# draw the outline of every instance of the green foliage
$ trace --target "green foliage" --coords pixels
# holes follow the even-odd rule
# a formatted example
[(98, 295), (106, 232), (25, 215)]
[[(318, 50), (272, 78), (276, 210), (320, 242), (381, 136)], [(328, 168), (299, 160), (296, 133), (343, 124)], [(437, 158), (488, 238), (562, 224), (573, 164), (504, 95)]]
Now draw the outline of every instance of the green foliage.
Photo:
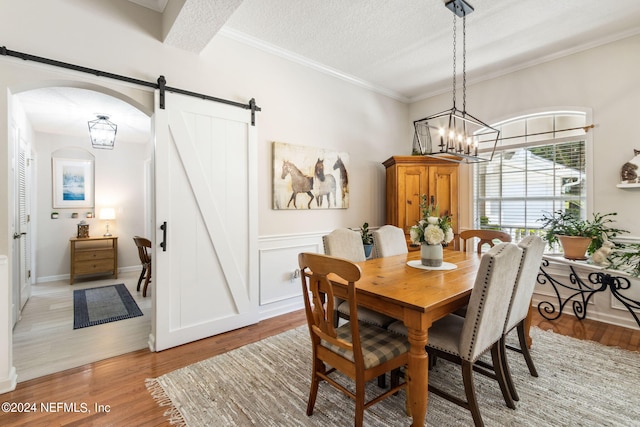
[(369, 229), (369, 225), (368, 222), (365, 222), (360, 229), (361, 236), (363, 244), (364, 245), (372, 245), (373, 243), (373, 236)]
[(627, 244), (616, 244), (616, 249), (608, 255), (608, 260), (611, 264), (608, 268), (610, 269), (623, 271), (634, 276), (640, 277), (640, 244), (636, 243), (629, 243)]
[(452, 215), (447, 214), (440, 216), (439, 213), (439, 208), (437, 204), (429, 203), (427, 199), (427, 195), (423, 194), (421, 197), (421, 201), (420, 206), (422, 213), (422, 217), (421, 219), (426, 221), (429, 217), (438, 217), (438, 226), (446, 233), (451, 227)]
[(558, 242), (558, 235), (587, 237), (593, 239), (587, 251), (591, 255), (603, 245), (605, 239), (610, 241), (617, 235), (621, 233), (627, 233), (628, 231), (616, 228), (610, 225), (615, 221), (610, 218), (618, 213), (611, 213), (605, 214), (593, 213), (593, 220), (583, 219), (579, 218), (574, 212), (557, 210), (552, 213), (544, 213), (542, 218), (537, 221), (542, 221), (543, 236), (549, 244)]

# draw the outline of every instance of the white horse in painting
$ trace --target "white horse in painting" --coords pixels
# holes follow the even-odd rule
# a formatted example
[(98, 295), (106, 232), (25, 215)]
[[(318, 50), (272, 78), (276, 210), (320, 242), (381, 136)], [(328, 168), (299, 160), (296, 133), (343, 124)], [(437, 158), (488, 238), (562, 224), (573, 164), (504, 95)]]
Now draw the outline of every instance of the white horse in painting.
[(328, 207), (331, 207), (331, 195), (333, 195), (333, 206), (336, 207), (336, 181), (333, 175), (324, 173), (324, 160), (318, 159), (316, 163), (314, 175), (316, 179), (314, 187), (316, 191), (316, 196), (317, 206), (321, 207), (323, 203), (323, 196), (327, 196)]

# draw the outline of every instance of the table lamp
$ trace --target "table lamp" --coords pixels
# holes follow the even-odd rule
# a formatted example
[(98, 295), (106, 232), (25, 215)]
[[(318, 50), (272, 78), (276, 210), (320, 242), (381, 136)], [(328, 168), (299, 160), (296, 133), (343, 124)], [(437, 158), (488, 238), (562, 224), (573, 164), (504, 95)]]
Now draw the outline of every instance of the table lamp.
[(115, 209), (113, 208), (102, 208), (100, 211), (99, 217), (101, 220), (105, 220), (107, 221), (106, 226), (106, 233), (102, 236), (107, 237), (113, 236), (112, 235), (109, 231), (109, 220), (113, 220), (116, 218), (115, 213)]

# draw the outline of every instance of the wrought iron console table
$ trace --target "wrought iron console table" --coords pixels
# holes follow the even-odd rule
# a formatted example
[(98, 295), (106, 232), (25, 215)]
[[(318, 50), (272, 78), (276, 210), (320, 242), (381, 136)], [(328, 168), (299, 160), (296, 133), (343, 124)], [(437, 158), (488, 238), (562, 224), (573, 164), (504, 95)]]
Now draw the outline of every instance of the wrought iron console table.
[[(537, 280), (539, 284), (544, 285), (548, 284), (552, 287), (557, 299), (557, 309), (554, 301), (541, 301), (537, 306), (539, 313), (548, 320), (555, 320), (561, 315), (566, 305), (571, 301), (571, 306), (576, 317), (581, 320), (585, 318), (587, 313), (587, 305), (595, 293), (603, 292), (609, 289), (611, 293), (619, 302), (623, 304), (633, 317), (640, 327), (640, 302), (625, 296), (621, 292), (627, 290), (632, 286), (628, 276), (621, 272), (609, 270), (593, 265), (571, 261), (562, 258), (545, 256), (542, 261)], [(570, 271), (567, 278), (570, 283), (564, 283), (555, 278), (547, 271), (550, 265), (550, 260), (567, 265)], [(574, 266), (596, 270), (587, 274), (586, 279), (580, 277)], [(560, 294), (561, 289), (569, 290), (571, 295), (565, 296)]]

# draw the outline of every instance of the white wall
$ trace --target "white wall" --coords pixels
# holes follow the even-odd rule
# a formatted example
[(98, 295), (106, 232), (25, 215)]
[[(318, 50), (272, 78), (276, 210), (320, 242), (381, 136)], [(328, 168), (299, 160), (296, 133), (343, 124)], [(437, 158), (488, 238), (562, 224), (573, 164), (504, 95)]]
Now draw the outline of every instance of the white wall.
[[(592, 110), (595, 129), (591, 130), (593, 146), (591, 206), (593, 211), (602, 213), (617, 212), (616, 226), (630, 231), (628, 237), (640, 238), (640, 222), (637, 215), (640, 210), (640, 189), (618, 189), (620, 167), (633, 157), (633, 149), (640, 149), (634, 113), (640, 99), (637, 71), (640, 67), (640, 36), (635, 36), (468, 86), (467, 91), (467, 108), (470, 113), (488, 123), (492, 123), (531, 112), (547, 111), (560, 107), (575, 107)], [(637, 329), (638, 325), (628, 311), (607, 291), (595, 295), (586, 311), (589, 318)], [(410, 119), (415, 120), (451, 107), (451, 94), (447, 93), (414, 103), (410, 106)], [(471, 206), (469, 167), (462, 166), (460, 206)], [(536, 285), (535, 303), (552, 300), (554, 293), (549, 285)], [(551, 274), (562, 283), (570, 284), (568, 277), (569, 270), (551, 269)], [(461, 207), (461, 227), (466, 228), (473, 226), (470, 211)], [(632, 288), (622, 294), (638, 301), (637, 280), (632, 280)], [(563, 312), (571, 316), (571, 304)]]
[[(619, 172), (622, 165), (633, 157), (633, 148), (640, 149), (634, 116), (640, 97), (640, 87), (637, 83), (637, 71), (640, 67), (640, 36), (635, 36), (479, 83), (467, 86), (467, 108), (470, 113), (488, 123), (492, 123), (529, 112), (572, 106), (592, 110), (595, 129), (591, 130), (593, 134), (593, 211), (602, 213), (617, 212), (617, 224), (620, 228), (629, 230), (631, 235), (640, 236), (640, 224), (637, 213), (640, 209), (640, 189), (620, 189), (615, 186), (620, 182)], [(448, 93), (413, 103), (410, 108), (410, 119), (414, 120), (451, 107), (451, 95)], [(472, 225), (469, 216), (460, 219), (463, 227)], [(466, 206), (465, 199), (461, 199), (461, 206)], [(469, 182), (465, 179), (460, 179), (463, 185)]]
[[(11, 18), (0, 30), (3, 45), (11, 49), (109, 71), (153, 82), (160, 74), (166, 76), (168, 85), (242, 102), (255, 98), (262, 111), (258, 113), (259, 185), (260, 200), (259, 235), (268, 235), (332, 229), (339, 226), (357, 227), (367, 220), (373, 227), (384, 223), (384, 170), (381, 163), (391, 155), (411, 152), (411, 136), (407, 126), (408, 108), (405, 104), (223, 37), (219, 36), (199, 55), (164, 46), (157, 39), (153, 27), (157, 22), (157, 14), (124, 1), (110, 1), (108, 7), (102, 1), (86, 0), (81, 2), (54, 0), (39, 4), (39, 12), (36, 17), (27, 3), (13, 2), (0, 4), (0, 13)], [(271, 145), (274, 141), (347, 151), (351, 154), (351, 207), (346, 210), (299, 212), (271, 211)], [(127, 24), (119, 22), (125, 17)]]
[[(89, 224), (90, 237), (104, 235), (106, 223), (96, 218), (88, 219), (85, 214), (90, 211), (98, 215), (101, 207), (114, 207), (116, 212), (116, 219), (110, 222), (110, 233), (118, 237), (118, 269), (139, 267), (140, 262), (132, 237), (144, 234), (145, 215), (144, 206), (144, 162), (148, 157), (148, 144), (116, 143), (114, 150), (92, 150), (88, 138), (39, 133), (35, 133), (36, 151), (37, 183), (34, 189), (37, 197), (37, 210), (34, 215), (38, 232), (36, 240), (36, 259), (35, 274), (38, 282), (61, 279), (68, 275), (70, 270), (69, 249), (69, 238), (76, 236), (78, 223), (82, 220)], [(80, 150), (94, 155), (95, 185), (95, 208), (53, 209), (51, 181), (52, 173), (52, 154), (60, 150)], [(59, 219), (52, 219), (51, 214), (54, 210), (59, 213)], [(73, 212), (79, 213), (78, 218), (71, 218)]]
[[(159, 40), (159, 15), (125, 0), (50, 0), (38, 3), (38, 14), (33, 13), (33, 3), (0, 1), (0, 15), (5, 18), (0, 28), (0, 39), (5, 48), (154, 82), (161, 74), (167, 78), (167, 85), (241, 102), (255, 98), (262, 111), (257, 114), (259, 169), (259, 236), (318, 234), (340, 226), (357, 227), (366, 221), (375, 226), (384, 224), (384, 169), (381, 163), (392, 155), (410, 154), (411, 136), (408, 121), (408, 105), (226, 38), (219, 36), (199, 55), (163, 45)], [(275, 211), (271, 209), (271, 149), (273, 141), (346, 151), (351, 155), (350, 178), (350, 208), (345, 210)], [(151, 95), (146, 90), (105, 79), (0, 56), (0, 105), (7, 105), (7, 88), (12, 93), (61, 81), (79, 80), (124, 92), (152, 111)], [(11, 209), (4, 202), (0, 211), (0, 254), (10, 254), (10, 227)], [(11, 154), (5, 140), (8, 130), (6, 115), (0, 114), (0, 164), (9, 165)], [(0, 200), (8, 200), (10, 174), (0, 175)], [(58, 259), (59, 268), (66, 268), (65, 259)], [(72, 230), (66, 230), (59, 240), (64, 241)], [(0, 295), (10, 294), (7, 289), (0, 289)], [(75, 226), (76, 221), (64, 220), (70, 226)], [(45, 227), (51, 222), (43, 217)]]
[[(406, 125), (408, 118), (408, 107), (396, 101), (302, 66), (221, 37), (213, 42), (202, 55), (225, 58), (224, 66), (232, 75), (223, 74), (217, 81), (224, 87), (244, 87), (248, 96), (255, 97), (263, 111), (258, 113), (259, 193), (259, 235), (268, 235), (324, 231), (343, 226), (356, 228), (366, 221), (375, 226), (384, 224), (384, 168), (381, 163), (393, 154), (410, 154), (411, 140)], [(274, 141), (345, 151), (350, 154), (350, 208), (345, 210), (303, 211), (272, 210), (272, 145)]]
[[(312, 243), (300, 243), (314, 248), (319, 234), (340, 226), (357, 227), (365, 221), (376, 227), (384, 222), (384, 168), (380, 164), (390, 156), (411, 153), (411, 124), (413, 120), (450, 107), (451, 97), (447, 94), (408, 105), (218, 35), (199, 56), (160, 43), (159, 15), (124, 0), (50, 0), (37, 3), (38, 13), (33, 13), (33, 2), (0, 1), (0, 15), (5, 18), (0, 28), (0, 39), (6, 48), (149, 81), (165, 75), (168, 85), (241, 102), (254, 98), (263, 111), (257, 114), (259, 167), (259, 234), (264, 240), (263, 249), (271, 251), (278, 240), (272, 236), (310, 235)], [(619, 225), (640, 236), (640, 225), (633, 214), (640, 208), (639, 193), (616, 189), (619, 167), (631, 157), (634, 142), (633, 113), (640, 97), (640, 88), (635, 83), (640, 63), (640, 37), (635, 37), (477, 84), (469, 84), (467, 104), (471, 112), (486, 121), (494, 121), (534, 109), (573, 105), (592, 108), (594, 113), (595, 173), (595, 209), (602, 212), (619, 211)], [(271, 145), (275, 141), (346, 151), (351, 155), (350, 186), (351, 202), (348, 210), (277, 211), (271, 210)], [(109, 80), (31, 64), (0, 56), (0, 107), (7, 104), (7, 87), (14, 92), (46, 80), (83, 80), (129, 93), (151, 110), (150, 96), (141, 89), (118, 85)], [(10, 205), (0, 203), (0, 254), (10, 254)], [(11, 153), (7, 143), (8, 126), (6, 114), (0, 114), (0, 164), (9, 165)], [(0, 174), (0, 201), (9, 199), (9, 176)], [(272, 272), (263, 279), (289, 282), (285, 273)], [(462, 225), (467, 213), (461, 208)]]

